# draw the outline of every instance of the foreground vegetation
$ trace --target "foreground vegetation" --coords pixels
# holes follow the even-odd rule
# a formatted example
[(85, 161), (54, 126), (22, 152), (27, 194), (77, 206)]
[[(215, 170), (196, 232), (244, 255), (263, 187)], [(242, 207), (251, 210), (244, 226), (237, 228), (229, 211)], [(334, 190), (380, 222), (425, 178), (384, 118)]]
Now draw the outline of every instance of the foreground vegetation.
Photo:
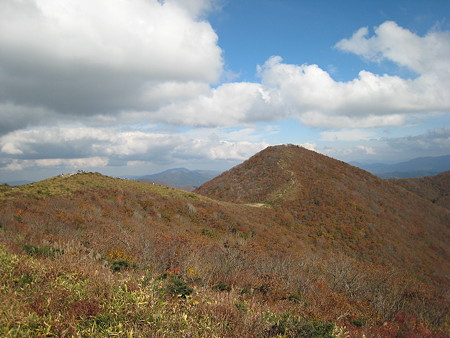
[(93, 258), (84, 257), (76, 246), (66, 246), (64, 254), (59, 252), (54, 256), (46, 249), (37, 256), (29, 257), (10, 253), (3, 245), (0, 250), (1, 293), (2, 315), (0, 321), (0, 334), (5, 337), (28, 336), (68, 336), (72, 335), (87, 336), (197, 336), (201, 337), (290, 335), (328, 336), (344, 334), (345, 329), (326, 322), (305, 320), (288, 313), (276, 314), (252, 296), (237, 290), (219, 287), (213, 288), (198, 287), (192, 288), (174, 272), (154, 276), (149, 270), (139, 270), (114, 272)]
[[(24, 249), (17, 252), (6, 244), (3, 235), (0, 250), (0, 302), (2, 306), (2, 315), (0, 319), (0, 335), (5, 337), (32, 336), (117, 336), (131, 337), (150, 336), (178, 337), (182, 336), (199, 337), (267, 337), (271, 336), (296, 337), (328, 337), (371, 336), (389, 336), (413, 334), (421, 336), (433, 336), (414, 315), (397, 313), (393, 321), (380, 325), (369, 315), (334, 321), (315, 318), (311, 310), (318, 306), (335, 306), (341, 296), (319, 290), (315, 299), (303, 299), (302, 295), (292, 294), (277, 301), (264, 297), (270, 290), (250, 290), (223, 283), (203, 286), (186, 277), (178, 268), (158, 275), (148, 267), (140, 267), (106, 261), (72, 242), (56, 249), (48, 246)], [(352, 307), (347, 307), (344, 316), (352, 311)], [(308, 305), (310, 301), (317, 302), (312, 306)], [(340, 312), (345, 310), (339, 305)]]

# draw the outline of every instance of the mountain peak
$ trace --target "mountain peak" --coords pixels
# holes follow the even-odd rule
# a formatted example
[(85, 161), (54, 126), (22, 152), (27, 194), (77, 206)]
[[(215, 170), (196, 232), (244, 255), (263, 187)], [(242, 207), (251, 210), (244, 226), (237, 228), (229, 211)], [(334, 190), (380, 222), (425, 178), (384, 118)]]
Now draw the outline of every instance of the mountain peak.
[[(269, 147), (256, 154), (246, 161), (199, 187), (196, 192), (212, 197), (229, 201), (246, 203), (259, 202), (267, 202), (271, 203), (301, 198), (305, 190), (301, 187), (307, 186), (326, 177), (340, 177), (346, 172), (351, 172), (358, 176), (363, 171), (345, 163), (296, 145), (279, 145)], [(369, 176), (373, 176), (365, 172)]]
[[(449, 216), (448, 211), (443, 208), (438, 209), (433, 203), (407, 190), (392, 182), (379, 178), (363, 170), (345, 163), (303, 148), (289, 145), (270, 147), (255, 155), (243, 163), (199, 187), (196, 192), (209, 197), (231, 202), (247, 204), (262, 203), (277, 213), (281, 223), (298, 230), (300, 234), (319, 240), (322, 245), (329, 245), (352, 255), (356, 258), (373, 257), (374, 252), (396, 252), (393, 256), (382, 258), (399, 266), (419, 267), (430, 274), (445, 276), (450, 269), (437, 269), (436, 262), (440, 261), (441, 267), (450, 251), (446, 243), (449, 239), (449, 231), (443, 224), (448, 224)], [(427, 238), (432, 238), (438, 250), (431, 250), (422, 237), (424, 233)], [(421, 258), (417, 258), (418, 248), (423, 254)]]

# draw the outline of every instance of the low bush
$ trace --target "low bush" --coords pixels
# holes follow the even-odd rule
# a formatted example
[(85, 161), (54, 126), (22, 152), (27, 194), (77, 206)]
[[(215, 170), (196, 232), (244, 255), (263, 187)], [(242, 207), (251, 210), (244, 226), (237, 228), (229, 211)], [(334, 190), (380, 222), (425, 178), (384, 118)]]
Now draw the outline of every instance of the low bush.
[(188, 285), (185, 281), (179, 278), (174, 276), (169, 279), (169, 282), (166, 288), (169, 294), (173, 296), (177, 296), (181, 298), (185, 298), (193, 293), (194, 289)]
[(334, 324), (326, 322), (320, 321), (307, 321), (303, 320), (298, 317), (293, 315), (290, 313), (285, 313), (278, 316), (274, 316), (272, 319), (273, 324), (269, 332), (270, 335), (281, 335), (291, 337), (333, 337)]
[(48, 246), (37, 246), (28, 244), (23, 246), (23, 249), (28, 255), (33, 256), (37, 256), (54, 257), (58, 255), (60, 255), (64, 253), (62, 250)]
[(213, 286), (213, 290), (224, 291), (231, 291), (231, 285), (228, 284), (223, 282), (221, 282)]
[(133, 263), (127, 260), (116, 260), (111, 263), (111, 267), (112, 271), (117, 272), (123, 271), (124, 270), (133, 269), (137, 267), (136, 264)]

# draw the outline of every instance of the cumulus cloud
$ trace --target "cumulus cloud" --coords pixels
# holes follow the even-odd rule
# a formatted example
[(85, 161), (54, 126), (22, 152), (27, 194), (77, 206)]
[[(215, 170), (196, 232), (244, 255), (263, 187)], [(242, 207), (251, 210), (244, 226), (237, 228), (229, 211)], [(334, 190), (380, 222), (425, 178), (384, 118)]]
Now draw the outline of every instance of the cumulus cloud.
[(18, 105), (7, 102), (3, 103), (0, 100), (0, 135), (8, 132), (9, 131), (19, 129), (33, 125), (38, 125), (44, 123), (48, 125), (52, 121), (58, 117), (56, 112), (39, 107)]
[(389, 125), (398, 125), (404, 123), (408, 114), (426, 113), (430, 111), (438, 111), (445, 112), (450, 110), (450, 97), (446, 94), (450, 87), (447, 80), (441, 80), (428, 74), (413, 80), (402, 79), (396, 76), (378, 75), (365, 71), (361, 71), (356, 79), (346, 82), (337, 82), (326, 72), (316, 65), (297, 65), (283, 64), (281, 57), (272, 57), (260, 70), (263, 86), (276, 90), (286, 108), (293, 116), (297, 116), (303, 124), (315, 126), (338, 127), (369, 127)]
[(214, 0), (163, 0), (164, 3), (173, 3), (188, 11), (191, 15), (195, 17), (202, 16), (215, 9), (220, 8), (222, 1)]
[[(295, 117), (303, 124), (316, 127), (346, 128), (403, 125), (409, 117), (432, 112), (448, 113), (450, 109), (450, 60), (450, 33), (433, 31), (421, 37), (393, 22), (386, 22), (375, 28), (373, 36), (369, 36), (369, 28), (361, 28), (350, 38), (339, 41), (335, 47), (376, 62), (388, 60), (410, 69), (418, 74), (414, 80), (385, 74), (381, 75), (362, 70), (355, 79), (344, 82), (335, 81), (329, 73), (316, 65), (285, 64), (280, 56), (271, 57), (257, 70), (261, 83), (233, 82), (211, 87), (219, 78), (222, 71), (221, 50), (217, 44), (217, 36), (208, 22), (198, 19), (199, 14), (209, 10), (218, 2), (209, 0), (177, 1), (136, 0), (132, 2), (86, 1), (4, 0), (0, 5), (0, 115), (7, 105), (23, 109), (0, 130), (1, 133), (36, 124), (52, 113), (60, 122), (65, 114), (82, 117), (82, 123), (162, 123), (170, 125), (202, 127), (231, 126), (278, 120)], [(29, 113), (31, 109), (40, 110), (37, 114)], [(29, 120), (20, 117), (33, 116)]]
[(257, 66), (261, 83), (227, 83), (188, 100), (177, 102), (162, 108), (152, 116), (161, 121), (176, 124), (185, 124), (199, 126), (223, 126), (250, 123), (258, 121), (272, 121), (295, 117), (299, 119), (302, 124), (317, 127), (342, 128), (363, 128), (404, 125), (410, 118), (438, 113), (448, 113), (450, 109), (450, 58), (450, 32), (431, 32), (422, 38), (392, 22), (386, 22), (375, 29), (375, 36), (368, 37), (368, 28), (359, 29), (350, 39), (341, 40), (336, 46), (340, 50), (351, 52), (376, 62), (389, 60), (418, 73), (415, 79), (405, 79), (398, 76), (384, 74), (380, 75), (364, 70), (360, 71), (357, 78), (349, 81), (337, 81), (326, 71), (315, 65), (285, 64), (280, 56), (271, 57), (261, 66)]
[(89, 158), (84, 158), (62, 159), (50, 159), (28, 160), (21, 160), (15, 159), (10, 162), (3, 170), (10, 171), (17, 171), (35, 167), (42, 167), (79, 169), (104, 167), (108, 165), (108, 159), (100, 157), (93, 157)]
[(155, 116), (159, 121), (177, 125), (181, 124), (193, 126), (226, 126), (241, 125), (254, 122), (263, 121), (270, 121), (287, 116), (280, 108), (278, 99), (276, 94), (270, 93), (270, 89), (265, 89), (261, 84), (244, 82), (236, 83), (227, 83), (213, 89), (202, 95), (190, 100), (175, 103), (162, 108)]
[(345, 130), (333, 131), (325, 131), (320, 133), (323, 141), (355, 141), (366, 140), (373, 136), (373, 132), (367, 130), (359, 129), (343, 129)]
[(269, 145), (263, 142), (234, 141), (222, 140), (217, 137), (192, 138), (187, 134), (177, 134), (157, 133), (138, 131), (121, 131), (114, 128), (105, 129), (76, 127), (68, 127), (64, 128), (54, 127), (55, 128), (14, 131), (0, 138), (0, 151), (4, 156), (12, 159), (5, 169), (10, 170), (24, 168), (32, 166), (62, 166), (81, 167), (85, 165), (93, 166), (114, 165), (125, 165), (129, 163), (147, 162), (156, 163), (173, 163), (184, 159), (197, 160), (223, 160), (242, 161)]
[(450, 32), (431, 31), (426, 36), (421, 37), (391, 21), (387, 21), (374, 29), (375, 36), (368, 37), (369, 31), (367, 27), (360, 28), (350, 39), (344, 39), (338, 42), (335, 46), (339, 49), (359, 55), (371, 61), (380, 62), (384, 60), (389, 60), (398, 64), (398, 65), (407, 67), (418, 74), (424, 74), (432, 72), (439, 76), (441, 71), (448, 73), (448, 54), (450, 50)]
[(382, 162), (388, 161), (397, 162), (408, 160), (419, 157), (439, 156), (448, 155), (450, 147), (450, 127), (442, 127), (444, 128), (431, 129), (424, 133), (412, 136), (398, 137), (383, 137), (370, 139), (370, 142), (367, 141), (354, 139), (347, 143), (341, 144), (333, 148), (327, 147), (320, 149), (320, 151), (330, 156), (352, 160), (362, 160), (367, 159), (376, 160)]
[(361, 145), (360, 145), (356, 147), (357, 149), (361, 150), (366, 153), (364, 154), (370, 155), (374, 155), (376, 154), (376, 150), (372, 147)]
[(316, 151), (316, 152), (320, 152), (317, 148), (317, 144), (313, 143), (308, 143), (310, 142), (301, 144), (299, 145), (309, 150)]
[(155, 0), (113, 1), (66, 0), (62, 1), (30, 0), (19, 1), (5, 0), (0, 3), (0, 103), (37, 107), (65, 114), (86, 115), (113, 114), (123, 110), (155, 110), (168, 103), (184, 98), (188, 95), (197, 95), (219, 79), (222, 69), (221, 49), (217, 46), (217, 36), (208, 22), (198, 20), (194, 17), (211, 6), (211, 1), (202, 0), (159, 2)]
[(450, 149), (450, 127), (446, 127), (433, 129), (423, 134), (398, 138), (388, 138), (381, 140), (389, 146), (391, 150), (397, 153), (406, 153), (404, 152), (419, 154), (422, 156), (438, 156), (444, 154), (448, 154)]

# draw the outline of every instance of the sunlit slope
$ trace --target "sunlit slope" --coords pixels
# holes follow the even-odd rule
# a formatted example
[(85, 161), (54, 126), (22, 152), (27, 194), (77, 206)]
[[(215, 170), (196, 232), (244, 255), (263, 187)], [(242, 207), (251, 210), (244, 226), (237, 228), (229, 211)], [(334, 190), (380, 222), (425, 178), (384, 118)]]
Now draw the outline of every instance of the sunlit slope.
[(195, 192), (216, 199), (238, 203), (262, 203), (282, 212), (282, 222), (290, 225), (300, 233), (306, 233), (315, 240), (318, 247), (329, 249), (341, 249), (348, 254), (363, 260), (400, 266), (423, 272), (427, 275), (437, 279), (448, 278), (448, 267), (450, 235), (449, 227), (450, 221), (448, 210), (438, 207), (431, 202), (391, 182), (379, 178), (365, 171), (342, 162), (297, 146), (274, 146), (264, 150), (238, 166), (199, 187)]

